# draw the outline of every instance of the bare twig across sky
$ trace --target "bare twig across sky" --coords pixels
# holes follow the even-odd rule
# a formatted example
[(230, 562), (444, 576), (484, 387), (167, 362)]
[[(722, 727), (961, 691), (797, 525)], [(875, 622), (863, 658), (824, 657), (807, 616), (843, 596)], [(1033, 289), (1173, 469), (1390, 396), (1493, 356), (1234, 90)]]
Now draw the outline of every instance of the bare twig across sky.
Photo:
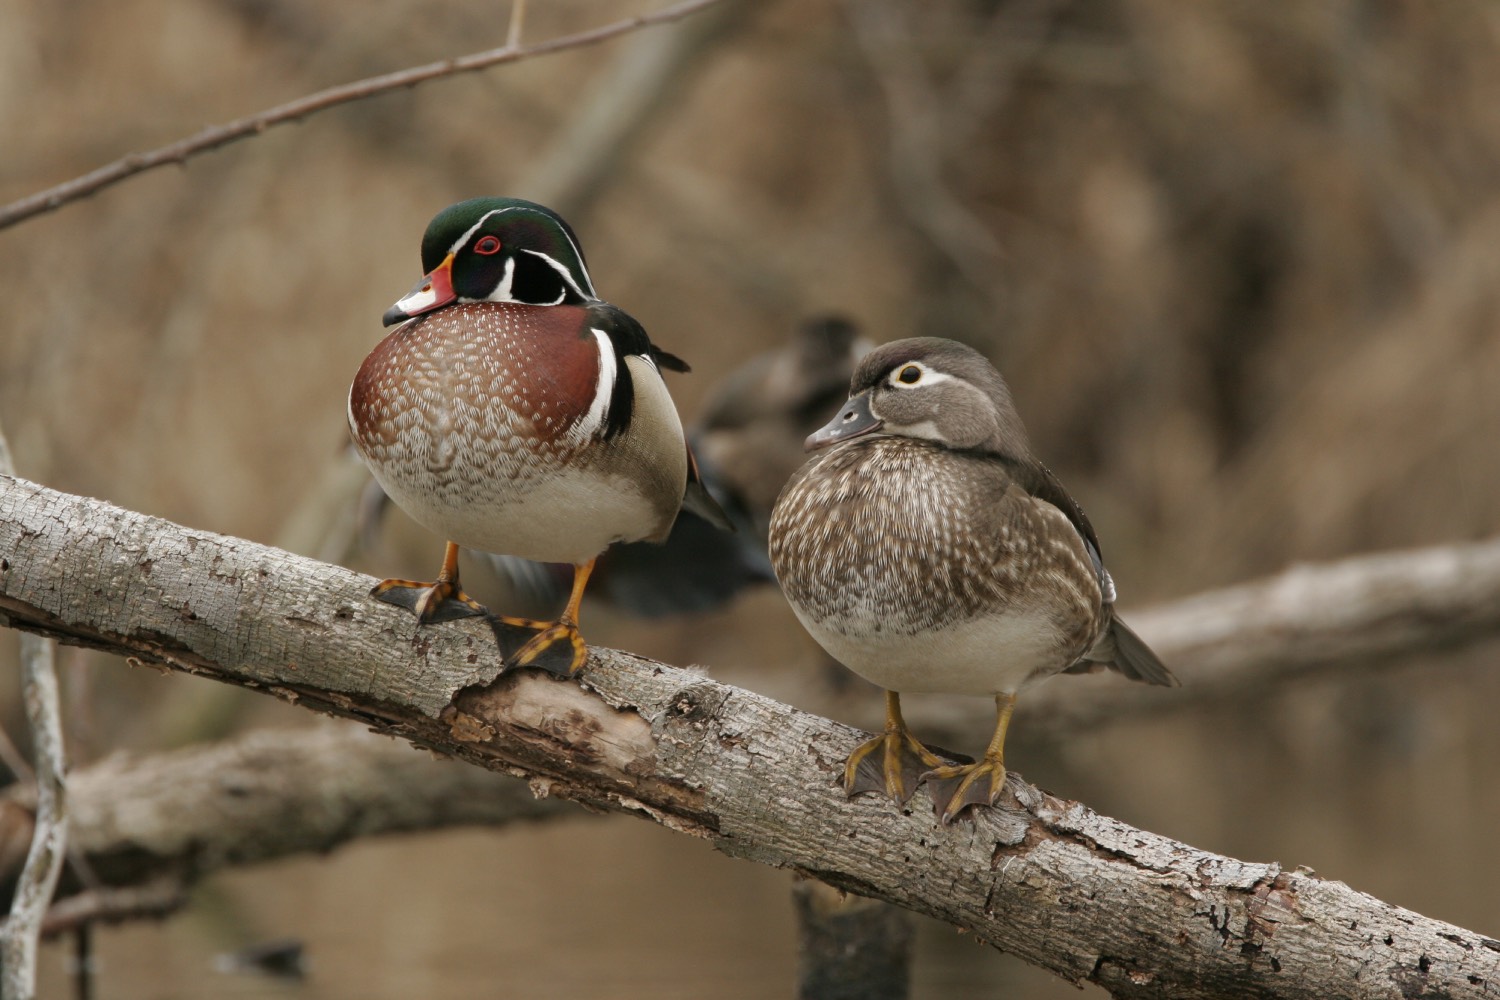
[(678, 20), (723, 0), (685, 0), (653, 12), (629, 17), (605, 25), (527, 45), (519, 45), (519, 19), (513, 19), (505, 46), (397, 71), (328, 88), (254, 114), (204, 128), (194, 135), (144, 153), (131, 153), (86, 174), (0, 207), (0, 230), (88, 196), (132, 176), (169, 164), (181, 164), (191, 157), (258, 134), (273, 126), (294, 122), (327, 109), (435, 80), (599, 43), (642, 28)]

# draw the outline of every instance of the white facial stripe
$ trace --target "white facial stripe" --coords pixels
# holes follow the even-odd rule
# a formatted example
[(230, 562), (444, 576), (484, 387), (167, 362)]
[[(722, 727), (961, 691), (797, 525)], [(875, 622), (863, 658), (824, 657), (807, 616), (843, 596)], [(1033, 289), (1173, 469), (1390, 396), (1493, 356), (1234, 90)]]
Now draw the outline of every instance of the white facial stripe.
[(588, 411), (569, 431), (570, 438), (577, 443), (588, 440), (598, 433), (603, 426), (612, 396), (617, 373), (617, 361), (613, 345), (606, 332), (592, 327), (589, 331), (594, 335), (599, 353), (598, 377), (593, 398)]
[(504, 274), (502, 280), (488, 298), (492, 301), (503, 302), (512, 301), (512, 287), (515, 269), (515, 258), (506, 257), (504, 267)]
[[(581, 250), (565, 229), (559, 229), (568, 241), (579, 264), (584, 286), (580, 288), (574, 280), (569, 270), (547, 255), (534, 251), (528, 251), (541, 257), (563, 273), (568, 283), (584, 298), (597, 299)], [(522, 209), (524, 206), (512, 206), (487, 212), (449, 248), (449, 253), (456, 254), (466, 245), (471, 237), (493, 216), (507, 212)]]
[(468, 242), (475, 232), (479, 230), (490, 217), (511, 210), (510, 208), (493, 210), (485, 214), (450, 247), (448, 252), (456, 255)]
[[(585, 287), (578, 290), (585, 298), (594, 299), (598, 298), (587, 269), (581, 249), (573, 240), (565, 228), (562, 232), (569, 244), (578, 262), (583, 282)], [(573, 283), (570, 275), (569, 282)]]
[[(576, 294), (586, 299), (594, 297), (590, 292), (586, 292), (577, 284), (568, 268), (560, 262), (548, 255), (539, 251), (525, 249), (522, 251), (540, 259), (557, 272), (566, 284), (573, 289)], [(562, 302), (566, 295), (561, 292), (556, 304)]]

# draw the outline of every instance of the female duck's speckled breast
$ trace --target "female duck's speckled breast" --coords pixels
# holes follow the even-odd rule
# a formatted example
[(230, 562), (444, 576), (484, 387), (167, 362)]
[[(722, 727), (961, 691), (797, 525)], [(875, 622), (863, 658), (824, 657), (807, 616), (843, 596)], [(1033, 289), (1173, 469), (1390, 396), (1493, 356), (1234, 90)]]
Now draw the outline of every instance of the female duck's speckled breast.
[[(805, 619), (846, 635), (917, 635), (986, 616), (1038, 614), (1063, 619), (1034, 606), (1041, 595), (1035, 585), (1048, 576), (1058, 584), (1051, 597), (1097, 609), (1100, 599), (1097, 581), (1076, 572), (1077, 561), (1024, 522), (1049, 514), (1018, 489), (996, 459), (957, 452), (917, 438), (881, 436), (853, 440), (815, 456), (788, 484), (774, 514), (771, 555), (787, 597)], [(1079, 636), (1073, 643), (1085, 649), (1091, 637)]]

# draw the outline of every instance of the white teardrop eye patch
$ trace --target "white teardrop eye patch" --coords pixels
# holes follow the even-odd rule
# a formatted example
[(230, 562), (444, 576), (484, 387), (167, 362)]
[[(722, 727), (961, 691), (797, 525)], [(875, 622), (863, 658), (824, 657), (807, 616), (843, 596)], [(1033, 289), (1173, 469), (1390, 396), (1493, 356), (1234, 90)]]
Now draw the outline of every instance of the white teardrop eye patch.
[(932, 372), (920, 362), (912, 361), (903, 364), (893, 370), (888, 380), (891, 385), (898, 388), (903, 388), (915, 386), (926, 380), (933, 381)]

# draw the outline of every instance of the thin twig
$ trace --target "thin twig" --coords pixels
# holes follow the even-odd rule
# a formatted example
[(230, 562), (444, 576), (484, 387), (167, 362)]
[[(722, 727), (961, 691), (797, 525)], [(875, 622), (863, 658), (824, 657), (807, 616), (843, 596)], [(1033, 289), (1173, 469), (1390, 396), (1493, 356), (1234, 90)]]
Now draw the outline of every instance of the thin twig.
[(524, 26), (526, 7), (526, 0), (513, 0), (505, 47), (512, 50), (520, 48), (522, 34)]
[(28, 783), (32, 780), (33, 776), (31, 767), (4, 728), (0, 726), (0, 763), (10, 770), (16, 781), (22, 783)]
[(88, 891), (58, 901), (50, 910), (42, 927), (43, 934), (49, 938), (66, 932), (83, 929), (95, 923), (115, 924), (142, 918), (162, 918), (182, 907), (187, 899), (187, 892), (181, 880), (171, 876), (163, 876), (140, 885), (120, 888), (102, 888)]
[[(43, 921), (66, 856), (67, 824), (64, 753), (57, 681), (54, 666), (54, 642), (35, 635), (23, 634), (20, 642), (23, 700), (33, 736), (37, 798), (34, 830), (28, 856), (16, 888), (9, 915), (0, 931), (0, 962), (4, 962), (0, 983), (0, 996), (5, 1000), (28, 1000), (35, 995), (36, 951)], [(0, 430), (0, 473), (13, 474), (8, 444)]]
[[(684, 0), (667, 8), (519, 48), (508, 42), (501, 47), (360, 80), (319, 91), (250, 116), (206, 128), (189, 137), (145, 153), (131, 153), (96, 170), (0, 208), (0, 229), (85, 197), (126, 178), (167, 164), (182, 164), (192, 156), (262, 132), (271, 127), (298, 120), (330, 108), (432, 80), (473, 72), (502, 64), (596, 44), (642, 28), (678, 20), (723, 0)], [(519, 24), (513, 15), (510, 32), (519, 35)]]

